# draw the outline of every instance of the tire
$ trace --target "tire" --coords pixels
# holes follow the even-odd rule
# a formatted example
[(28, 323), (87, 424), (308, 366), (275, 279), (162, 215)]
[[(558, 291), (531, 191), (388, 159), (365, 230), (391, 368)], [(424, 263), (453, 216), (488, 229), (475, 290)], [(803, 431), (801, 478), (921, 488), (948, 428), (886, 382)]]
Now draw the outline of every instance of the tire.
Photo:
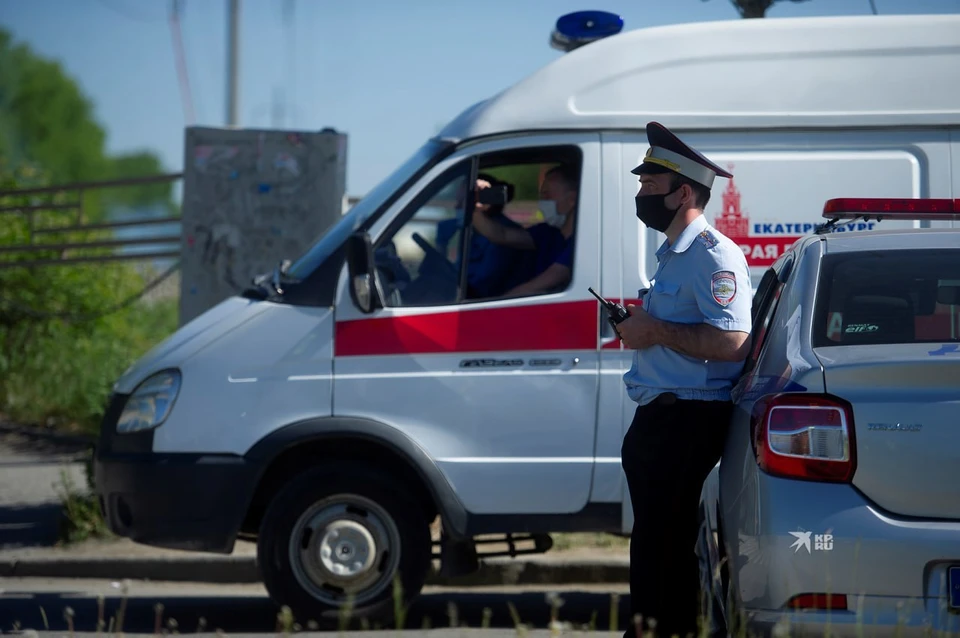
[(336, 464), (308, 470), (294, 478), (279, 491), (267, 509), (261, 523), (257, 547), (257, 559), (264, 584), (275, 604), (288, 606), (301, 627), (314, 620), (323, 629), (338, 628), (344, 611), (349, 610), (350, 619), (363, 619), (386, 626), (394, 621), (394, 577), (398, 576), (402, 588), (404, 609), (420, 593), (431, 565), (432, 543), (428, 521), (422, 507), (397, 481), (366, 466)]
[(700, 535), (698, 541), (701, 553), (700, 566), (700, 613), (701, 621), (708, 624), (701, 631), (701, 636), (706, 636), (710, 638), (722, 638), (728, 635), (727, 629), (723, 613), (723, 608), (717, 600), (714, 585), (714, 578), (711, 566), (711, 562), (709, 537), (712, 533), (708, 525), (705, 513), (701, 507), (700, 514)]

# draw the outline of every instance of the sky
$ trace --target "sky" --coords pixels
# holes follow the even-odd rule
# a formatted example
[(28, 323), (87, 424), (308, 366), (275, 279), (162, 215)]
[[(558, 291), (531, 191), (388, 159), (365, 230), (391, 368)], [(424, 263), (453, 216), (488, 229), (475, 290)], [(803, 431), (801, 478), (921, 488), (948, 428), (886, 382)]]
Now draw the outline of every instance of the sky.
[[(594, 3), (570, 0), (240, 0), (239, 125), (316, 131), (329, 126), (347, 134), (347, 194), (362, 196), (461, 110), (494, 94), (563, 54), (548, 45), (549, 35), (558, 17), (573, 10), (600, 9), (620, 14), (626, 30), (685, 22), (741, 19), (729, 0), (608, 0)], [(182, 171), (184, 126), (224, 126), (226, 122), (226, 46), (227, 0), (180, 0), (180, 25), (189, 93), (182, 92), (170, 19), (172, 0), (0, 0), (0, 24), (40, 55), (58, 60), (94, 105), (96, 117), (106, 130), (108, 153), (147, 149), (159, 154), (167, 171)], [(768, 18), (821, 15), (868, 15), (874, 12), (870, 0), (782, 0), (767, 13)], [(878, 14), (960, 13), (960, 0), (872, 0)]]

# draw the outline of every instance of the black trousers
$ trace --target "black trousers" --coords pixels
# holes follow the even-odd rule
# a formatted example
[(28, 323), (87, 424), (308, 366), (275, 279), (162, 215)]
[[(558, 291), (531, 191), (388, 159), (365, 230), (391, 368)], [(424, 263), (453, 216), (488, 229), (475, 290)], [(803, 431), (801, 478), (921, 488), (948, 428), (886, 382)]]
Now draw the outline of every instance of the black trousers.
[(636, 637), (635, 617), (642, 617), (641, 631), (648, 631), (650, 618), (655, 620), (654, 633), (660, 637), (698, 635), (699, 597), (699, 570), (695, 551), (699, 522), (699, 501), (703, 482), (721, 457), (733, 407), (730, 402), (681, 400), (668, 393), (647, 405), (638, 406), (633, 421), (624, 438), (621, 452), (622, 464), (627, 479), (634, 517), (630, 548), (630, 595), (631, 615), (624, 638)]

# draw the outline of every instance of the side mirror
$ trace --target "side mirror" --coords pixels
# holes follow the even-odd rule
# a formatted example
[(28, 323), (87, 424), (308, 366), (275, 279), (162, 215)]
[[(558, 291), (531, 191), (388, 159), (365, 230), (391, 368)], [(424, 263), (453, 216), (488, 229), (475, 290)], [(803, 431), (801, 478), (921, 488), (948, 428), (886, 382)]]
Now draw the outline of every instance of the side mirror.
[(372, 244), (369, 235), (364, 232), (359, 232), (350, 236), (347, 241), (346, 252), (351, 298), (360, 310), (365, 313), (371, 313), (381, 305), (374, 279), (375, 262)]

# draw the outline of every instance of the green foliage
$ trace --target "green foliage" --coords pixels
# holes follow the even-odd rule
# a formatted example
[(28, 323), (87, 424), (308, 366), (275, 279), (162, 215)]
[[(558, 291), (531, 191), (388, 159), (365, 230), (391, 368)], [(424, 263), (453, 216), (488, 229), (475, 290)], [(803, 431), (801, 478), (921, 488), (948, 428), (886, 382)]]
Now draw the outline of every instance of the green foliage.
[[(58, 62), (39, 57), (25, 44), (15, 44), (9, 32), (0, 28), (0, 157), (13, 165), (30, 164), (43, 167), (53, 184), (151, 175), (162, 172), (159, 159), (152, 154), (144, 152), (113, 158), (105, 152), (106, 131), (95, 119), (93, 105)], [(82, 198), (85, 218), (90, 221), (102, 220), (107, 214), (108, 204), (139, 205), (159, 204), (170, 208), (172, 190), (169, 183), (156, 185), (129, 187), (116, 191), (86, 191)]]
[[(67, 471), (61, 469), (60, 489), (59, 494), (63, 508), (63, 515), (59, 532), (61, 542), (65, 544), (75, 543), (94, 538), (108, 538), (112, 536), (100, 512), (99, 506), (96, 498), (89, 489), (82, 491), (78, 489)], [(88, 488), (93, 486), (88, 472)]]
[[(161, 183), (111, 188), (104, 192), (107, 204), (130, 207), (147, 207), (158, 204), (163, 206), (162, 214), (173, 215), (179, 213), (171, 198), (172, 189), (170, 181)], [(151, 153), (141, 151), (122, 155), (113, 158), (108, 178), (116, 180), (161, 174), (165, 171), (157, 156)]]
[[(177, 299), (163, 300), (152, 303), (140, 302), (112, 311), (137, 294), (156, 276), (129, 262), (96, 262), (79, 264), (0, 268), (0, 410), (15, 420), (26, 423), (44, 422), (50, 419), (94, 434), (113, 382), (138, 357), (177, 327)], [(29, 226), (25, 215), (6, 214), (0, 220), (0, 245), (22, 245), (28, 242)], [(0, 190), (24, 187), (23, 181), (41, 182), (42, 176), (32, 170), (20, 170), (16, 176), (0, 170)], [(33, 238), (35, 244), (93, 239), (94, 232), (38, 235)], [(59, 258), (59, 250), (4, 255), (4, 262)], [(54, 212), (34, 213), (34, 227), (62, 224), (62, 217)], [(0, 197), (0, 207), (25, 203), (24, 198)], [(85, 254), (104, 252), (85, 248)]]
[[(57, 421), (95, 432), (112, 384), (129, 364), (177, 327), (177, 299), (135, 303), (117, 309), (156, 276), (135, 262), (92, 262), (0, 268), (0, 411), (24, 423)], [(105, 151), (106, 130), (96, 121), (93, 105), (57, 61), (44, 59), (0, 28), (0, 190), (156, 175), (163, 172), (159, 159), (150, 152), (135, 152), (111, 158)], [(23, 196), (0, 196), (0, 206), (70, 204), (82, 200), (83, 222), (101, 221), (118, 208), (161, 207), (160, 213), (173, 213), (170, 182), (147, 185)], [(67, 232), (32, 235), (31, 229), (57, 227), (77, 222), (70, 212), (42, 211), (31, 214), (0, 213), (0, 246), (85, 241), (111, 238), (109, 232)], [(61, 251), (8, 253), (1, 255), (3, 262), (62, 258)], [(104, 254), (112, 249), (86, 249), (70, 252), (70, 256)]]
[(14, 45), (9, 33), (0, 30), (0, 93), (3, 97), (2, 107), (11, 126), (5, 127), (5, 147), (25, 160), (38, 162), (47, 167), (55, 181), (96, 179), (106, 174), (107, 162), (103, 153), (106, 132), (93, 120), (92, 105), (81, 93), (76, 83), (67, 77), (59, 63), (39, 58), (25, 44)]

